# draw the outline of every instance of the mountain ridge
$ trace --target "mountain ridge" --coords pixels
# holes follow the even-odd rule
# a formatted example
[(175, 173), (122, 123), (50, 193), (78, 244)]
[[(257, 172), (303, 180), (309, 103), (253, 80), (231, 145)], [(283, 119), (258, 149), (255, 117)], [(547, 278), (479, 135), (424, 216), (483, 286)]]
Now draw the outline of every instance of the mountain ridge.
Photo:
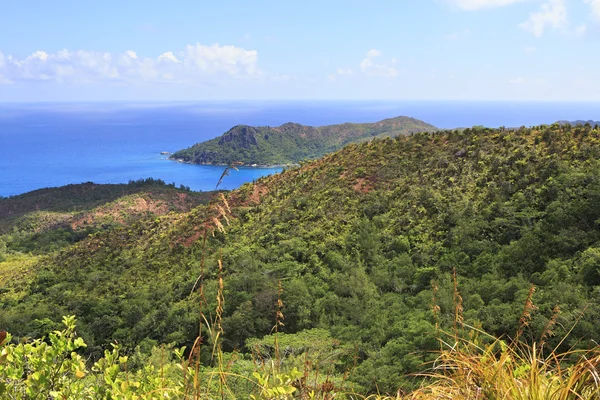
[(575, 126), (579, 125), (583, 125), (590, 124), (593, 128), (593, 126), (600, 125), (600, 121), (588, 120), (575, 120), (573, 121), (561, 120), (556, 122), (558, 124), (563, 125), (567, 124)]
[(401, 116), (372, 123), (347, 123), (315, 127), (288, 122), (276, 127), (237, 125), (218, 137), (195, 145), (189, 148), (175, 152), (170, 158), (180, 161), (199, 164), (207, 164), (228, 165), (237, 161), (248, 166), (258, 165), (265, 166), (295, 164), (306, 159), (314, 159), (339, 149), (349, 143), (367, 140), (377, 137), (404, 135), (420, 132), (432, 132), (438, 130), (434, 126), (414, 118)]

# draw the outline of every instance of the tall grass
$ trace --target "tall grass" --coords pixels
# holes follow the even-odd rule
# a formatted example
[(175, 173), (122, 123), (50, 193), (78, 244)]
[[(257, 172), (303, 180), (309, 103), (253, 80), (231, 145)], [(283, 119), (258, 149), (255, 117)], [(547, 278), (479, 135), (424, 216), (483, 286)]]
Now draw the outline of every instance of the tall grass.
[[(423, 386), (409, 394), (398, 393), (394, 396), (373, 396), (372, 399), (395, 399), (399, 400), (416, 399), (428, 400), (432, 399), (547, 400), (565, 400), (600, 399), (600, 347), (587, 350), (571, 350), (560, 353), (558, 349), (566, 338), (565, 336), (555, 348), (545, 350), (546, 340), (553, 335), (553, 330), (560, 312), (560, 306), (556, 306), (538, 341), (529, 345), (521, 340), (525, 327), (529, 326), (532, 315), (537, 309), (533, 301), (535, 286), (530, 287), (519, 321), (519, 326), (513, 340), (505, 340), (491, 336), (476, 327), (465, 324), (462, 318), (462, 299), (459, 292), (455, 270), (453, 276), (454, 289), (455, 317), (452, 334), (443, 334), (451, 341), (446, 341), (441, 337), (442, 348), (437, 358), (428, 371), (418, 375), (425, 379)], [(435, 296), (436, 290), (434, 285), (434, 318), (439, 309), (435, 304)], [(457, 331), (462, 326), (462, 335)]]

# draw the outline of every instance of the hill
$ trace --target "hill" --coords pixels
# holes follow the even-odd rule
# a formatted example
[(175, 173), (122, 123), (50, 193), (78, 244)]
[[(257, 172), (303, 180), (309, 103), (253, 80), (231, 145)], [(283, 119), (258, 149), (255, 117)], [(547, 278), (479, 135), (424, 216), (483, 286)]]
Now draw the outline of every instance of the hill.
[[(0, 197), (0, 233), (4, 232), (11, 221), (28, 213), (36, 211), (43, 211), (63, 213), (71, 213), (89, 210), (121, 197), (145, 191), (151, 191), (155, 193), (173, 192), (174, 184), (167, 184), (160, 180), (150, 178), (144, 180), (132, 181), (127, 184), (97, 184), (90, 182), (79, 184), (74, 184), (53, 188), (45, 188), (6, 198)], [(179, 190), (191, 193), (188, 188), (180, 188)], [(199, 195), (199, 196), (207, 199), (208, 195)], [(190, 196), (198, 196), (197, 193)]]
[(85, 238), (90, 234), (120, 226), (127, 226), (142, 218), (164, 215), (170, 212), (186, 212), (198, 205), (208, 201), (213, 193), (204, 193), (192, 192), (186, 189), (178, 189), (159, 180), (147, 179), (148, 180), (133, 181), (128, 184), (95, 184), (91, 182), (37, 190), (13, 197), (0, 199), (0, 243), (3, 250), (0, 259), (4, 259), (5, 252), (43, 254), (70, 245)]
[(592, 126), (593, 127), (597, 125), (600, 125), (600, 121), (588, 120), (582, 120), (570, 121), (562, 120), (556, 122), (561, 125), (569, 124), (574, 126), (579, 125), (584, 125), (588, 124)]
[(294, 164), (306, 159), (314, 159), (339, 149), (349, 143), (368, 140), (377, 137), (390, 137), (420, 132), (432, 132), (438, 129), (431, 125), (413, 118), (405, 117), (397, 117), (374, 123), (355, 124), (351, 123), (318, 127), (314, 127), (291, 123), (287, 123), (278, 127), (256, 127), (240, 125), (234, 127), (220, 137), (197, 144), (187, 149), (176, 152), (169, 158), (197, 164), (222, 164), (227, 165), (233, 162), (240, 162), (246, 165), (281, 165)]
[[(96, 358), (116, 340), (129, 355), (147, 351), (155, 344), (168, 343), (191, 348), (196, 341), (201, 312), (223, 329), (222, 346), (230, 360), (274, 360), (272, 327), (286, 333), (285, 359), (289, 367), (305, 363), (305, 355), (320, 357), (319, 374), (338, 383), (345, 382), (361, 392), (393, 392), (418, 386), (418, 379), (407, 374), (420, 371), (439, 346), (437, 333), (463, 323), (502, 337), (517, 332), (527, 298), (532, 300), (521, 337), (534, 343), (543, 336), (549, 348), (594, 347), (600, 339), (600, 178), (600, 132), (592, 127), (552, 125), (512, 130), (479, 128), (409, 135), (352, 144), (319, 160), (249, 184), (186, 212), (139, 219), (131, 224), (102, 231), (61, 250), (30, 260), (12, 280), (0, 282), (0, 325), (17, 336), (37, 336), (58, 328), (61, 315), (74, 314), (79, 317), (78, 332), (85, 338), (89, 357)], [(211, 337), (204, 326), (202, 342), (212, 346)], [(215, 365), (209, 355), (202, 359), (205, 366)], [(486, 341), (475, 333), (473, 340)], [(555, 336), (546, 333), (550, 325)], [(573, 325), (570, 335), (560, 342)]]

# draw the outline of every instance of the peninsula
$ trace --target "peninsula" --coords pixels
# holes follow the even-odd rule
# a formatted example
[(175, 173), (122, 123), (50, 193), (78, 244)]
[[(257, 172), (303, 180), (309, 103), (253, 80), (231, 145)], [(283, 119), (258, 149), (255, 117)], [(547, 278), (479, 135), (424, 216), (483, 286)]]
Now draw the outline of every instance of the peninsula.
[(239, 162), (247, 166), (266, 166), (296, 164), (303, 160), (320, 158), (324, 155), (338, 150), (350, 143), (366, 141), (378, 137), (392, 137), (420, 132), (433, 132), (438, 129), (434, 126), (414, 118), (401, 116), (372, 123), (348, 123), (317, 127), (307, 126), (290, 122), (277, 127), (237, 125), (219, 137), (195, 145), (189, 148), (175, 152), (169, 158), (188, 163), (222, 165)]

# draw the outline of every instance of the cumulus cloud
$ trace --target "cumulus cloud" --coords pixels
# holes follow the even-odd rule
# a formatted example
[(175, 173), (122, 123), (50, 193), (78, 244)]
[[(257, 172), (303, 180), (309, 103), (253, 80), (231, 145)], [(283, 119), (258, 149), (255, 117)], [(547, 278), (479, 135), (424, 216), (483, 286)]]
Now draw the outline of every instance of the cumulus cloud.
[(240, 79), (260, 75), (257, 52), (233, 46), (223, 46), (215, 44), (209, 46), (198, 43), (194, 45), (189, 45), (182, 51), (176, 54), (171, 51), (165, 52), (155, 58), (139, 56), (133, 49), (121, 54), (83, 50), (71, 51), (65, 49), (54, 53), (49, 53), (39, 50), (23, 59), (0, 53), (0, 83), (13, 83), (21, 81), (49, 81), (79, 83), (110, 81), (135, 83), (148, 82), (180, 82), (191, 83), (216, 77)]
[(372, 49), (368, 51), (366, 55), (368, 59), (369, 58), (372, 58), (377, 57), (381, 55), (381, 53), (380, 51), (375, 49)]
[[(563, 33), (576, 36), (582, 35), (585, 31), (585, 25), (580, 25), (573, 29), (567, 29), (568, 27), (566, 0), (546, 0), (539, 11), (530, 13), (529, 19), (520, 25), (523, 29), (530, 31), (535, 37), (541, 37), (547, 27), (555, 29), (562, 29)], [(517, 3), (530, 1), (532, 0), (446, 0), (462, 9), (470, 11), (508, 6)], [(591, 11), (593, 17), (600, 21), (600, 0), (583, 0), (584, 3), (589, 4)]]
[(600, 20), (600, 0), (583, 0), (586, 2), (585, 3), (589, 4), (592, 10), (592, 14), (596, 19)]
[(455, 4), (459, 7), (466, 10), (472, 11), (481, 9), (507, 6), (516, 3), (521, 2), (526, 0), (449, 0), (450, 2)]
[(174, 54), (170, 51), (162, 54), (158, 57), (158, 61), (180, 63), (180, 62)]
[(336, 70), (336, 74), (340, 75), (341, 76), (348, 76), (353, 74), (353, 72), (351, 69), (347, 69), (339, 68)]
[(336, 81), (338, 77), (346, 77), (350, 76), (354, 74), (354, 70), (347, 68), (348, 69), (342, 68), (337, 68), (337, 70), (333, 73), (328, 74), (327, 78), (331, 81)]
[(565, 28), (568, 26), (567, 13), (565, 4), (565, 0), (550, 0), (541, 6), (541, 10), (531, 13), (529, 19), (520, 25), (524, 29), (530, 31), (534, 36), (538, 37), (542, 36), (546, 27), (549, 26), (555, 29)]
[(132, 59), (136, 59), (138, 58), (136, 53), (134, 51), (128, 50), (127, 52), (126, 50), (126, 55), (130, 57)]
[(258, 54), (255, 50), (250, 51), (234, 46), (220, 46), (217, 44), (210, 46), (197, 44), (195, 45), (188, 45), (183, 55), (184, 59), (183, 64), (192, 69), (198, 69), (203, 72), (212, 73), (225, 72), (230, 75), (234, 76), (247, 75), (255, 75), (258, 71), (257, 64)]
[(395, 77), (398, 75), (398, 71), (395, 66), (396, 64), (396, 58), (392, 59), (390, 63), (377, 63), (375, 59), (381, 56), (381, 52), (375, 49), (371, 49), (366, 53), (366, 57), (361, 61), (359, 65), (360, 69), (365, 75), (370, 76), (391, 77)]

